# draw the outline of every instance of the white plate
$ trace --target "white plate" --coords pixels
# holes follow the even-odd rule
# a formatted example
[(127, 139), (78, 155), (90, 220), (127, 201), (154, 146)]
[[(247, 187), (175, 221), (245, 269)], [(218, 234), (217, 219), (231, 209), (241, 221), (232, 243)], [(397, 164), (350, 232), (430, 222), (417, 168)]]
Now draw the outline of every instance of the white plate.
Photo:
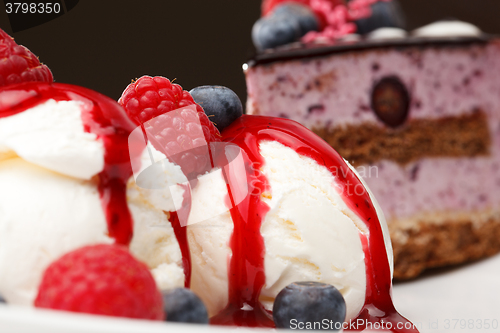
[(397, 309), (404, 316), (411, 320), (419, 329), (421, 333), (430, 332), (434, 333), (443, 332), (500, 332), (500, 254), (496, 256), (470, 264), (426, 274), (416, 280), (402, 283), (395, 283), (393, 291), (393, 299)]
[(164, 333), (168, 332), (191, 333), (204, 332), (208, 333), (225, 332), (246, 332), (250, 331), (254, 333), (261, 331), (269, 332), (271, 330), (261, 330), (242, 328), (227, 328), (218, 326), (178, 324), (154, 321), (127, 319), (81, 314), (75, 314), (66, 312), (0, 305), (0, 332), (3, 333)]
[[(401, 314), (411, 320), (419, 329), (421, 333), (458, 332), (500, 332), (500, 255), (474, 263), (446, 270), (440, 270), (423, 276), (413, 281), (395, 284), (393, 292), (394, 303)], [(185, 333), (202, 332), (227, 332), (235, 330), (201, 325), (189, 325), (103, 317), (46, 310), (0, 305), (0, 332), (72, 333), (138, 333), (175, 332)], [(237, 332), (256, 331), (247, 329), (236, 329)]]

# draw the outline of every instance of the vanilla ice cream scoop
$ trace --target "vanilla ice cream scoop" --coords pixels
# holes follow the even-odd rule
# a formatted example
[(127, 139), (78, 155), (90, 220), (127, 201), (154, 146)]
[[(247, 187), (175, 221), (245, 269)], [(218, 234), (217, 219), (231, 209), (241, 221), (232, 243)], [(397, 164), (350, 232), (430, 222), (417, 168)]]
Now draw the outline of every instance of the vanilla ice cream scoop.
[[(31, 305), (37, 293), (39, 281), (45, 268), (53, 261), (69, 251), (87, 244), (116, 242), (129, 245), (131, 252), (150, 267), (158, 285), (161, 289), (184, 286), (184, 277), (181, 252), (166, 212), (174, 207), (158, 207), (152, 194), (136, 185), (132, 177), (130, 158), (139, 161), (149, 158), (143, 149), (134, 149), (128, 146), (128, 135), (136, 127), (117, 103), (108, 98), (87, 89), (63, 84), (29, 84), (7, 87), (0, 92), (0, 292), (12, 304)], [(166, 179), (175, 183), (186, 180), (178, 166), (171, 164), (163, 170)]]
[[(83, 245), (114, 242), (127, 245), (135, 256), (149, 266), (161, 290), (189, 284), (208, 306), (212, 323), (275, 327), (268, 313), (277, 294), (290, 282), (317, 281), (333, 284), (342, 294), (347, 304), (347, 320), (356, 320), (356, 329), (363, 329), (370, 322), (405, 322), (395, 310), (391, 300), (392, 252), (385, 220), (379, 206), (355, 170), (321, 139), (298, 123), (284, 119), (243, 115), (222, 132), (223, 142), (211, 142), (206, 149), (215, 168), (195, 179), (187, 179), (180, 168), (147, 142), (142, 128), (136, 128), (119, 105), (104, 96), (83, 88), (61, 84), (29, 84), (8, 87), (0, 92), (0, 270), (0, 293), (12, 304), (32, 304), (44, 269), (53, 261), (65, 253)], [(187, 224), (187, 239), (178, 236), (185, 233)]]
[[(379, 318), (388, 318), (396, 314), (390, 296), (392, 273), (392, 251), (385, 219), (377, 203), (354, 169), (320, 138), (297, 123), (284, 119), (244, 115), (222, 133), (224, 141), (228, 146), (238, 146), (247, 171), (239, 174), (231, 163), (220, 168), (216, 188), (225, 189), (226, 212), (201, 222), (188, 225), (188, 236), (191, 249), (193, 274), (190, 286), (206, 303), (214, 323), (272, 326), (272, 323), (266, 322), (264, 309), (271, 310), (276, 295), (288, 284), (299, 281), (319, 281), (334, 285), (344, 296), (347, 307), (347, 321), (358, 318), (373, 319), (371, 309), (377, 308)], [(214, 185), (213, 181), (205, 186), (201, 181), (192, 194), (192, 201), (209, 200)], [(237, 191), (251, 193), (239, 203), (233, 197)], [(241, 183), (248, 187), (241, 191)]]

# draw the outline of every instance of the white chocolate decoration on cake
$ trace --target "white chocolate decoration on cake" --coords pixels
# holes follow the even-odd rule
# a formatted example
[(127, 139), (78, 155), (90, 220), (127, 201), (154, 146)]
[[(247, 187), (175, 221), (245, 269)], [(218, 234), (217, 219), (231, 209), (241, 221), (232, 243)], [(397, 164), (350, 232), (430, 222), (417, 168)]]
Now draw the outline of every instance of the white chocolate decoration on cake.
[(446, 37), (477, 37), (481, 36), (482, 32), (479, 28), (472, 24), (466, 22), (455, 20), (450, 21), (441, 21), (435, 22), (417, 29), (411, 33), (416, 37), (425, 37), (429, 38)]

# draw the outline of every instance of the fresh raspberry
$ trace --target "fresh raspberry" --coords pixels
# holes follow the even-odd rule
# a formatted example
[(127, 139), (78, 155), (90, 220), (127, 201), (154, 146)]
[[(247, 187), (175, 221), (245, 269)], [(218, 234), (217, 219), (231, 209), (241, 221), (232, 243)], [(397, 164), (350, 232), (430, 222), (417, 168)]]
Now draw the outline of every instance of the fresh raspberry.
[(189, 179), (210, 170), (211, 166), (207, 145), (211, 142), (220, 141), (220, 134), (216, 127), (211, 123), (201, 107), (195, 103), (189, 92), (183, 90), (180, 85), (171, 83), (168, 79), (160, 76), (155, 77), (143, 76), (126, 88), (118, 102), (123, 106), (131, 119), (138, 125), (143, 125), (145, 133), (156, 149), (164, 153), (170, 160), (179, 165)]
[(100, 244), (80, 248), (63, 256), (51, 264), (44, 273), (35, 302), (36, 307), (104, 315), (144, 319), (162, 320), (164, 318), (162, 297), (149, 270), (146, 265), (138, 261), (130, 254), (126, 248), (116, 245)]
[(7, 33), (0, 29), (0, 87), (12, 84), (24, 82), (31, 82), (35, 81), (40, 82), (53, 82), (53, 77), (50, 69), (46, 66), (40, 63), (37, 57), (25, 47), (17, 44), (15, 42)]

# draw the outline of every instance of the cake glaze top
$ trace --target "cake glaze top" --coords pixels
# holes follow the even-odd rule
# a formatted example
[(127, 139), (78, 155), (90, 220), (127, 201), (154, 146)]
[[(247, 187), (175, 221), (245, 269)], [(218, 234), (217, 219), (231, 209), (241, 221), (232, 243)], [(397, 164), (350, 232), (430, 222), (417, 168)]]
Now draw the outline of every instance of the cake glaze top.
[(426, 37), (412, 36), (407, 38), (391, 39), (367, 39), (359, 41), (354, 41), (318, 42), (306, 44), (299, 42), (268, 50), (257, 54), (246, 63), (249, 68), (261, 65), (284, 61), (316, 58), (343, 53), (392, 48), (401, 49), (412, 47), (425, 48), (442, 48), (465, 47), (475, 44), (486, 44), (495, 38), (495, 36), (484, 33), (478, 36), (458, 36), (436, 37), (432, 38)]

